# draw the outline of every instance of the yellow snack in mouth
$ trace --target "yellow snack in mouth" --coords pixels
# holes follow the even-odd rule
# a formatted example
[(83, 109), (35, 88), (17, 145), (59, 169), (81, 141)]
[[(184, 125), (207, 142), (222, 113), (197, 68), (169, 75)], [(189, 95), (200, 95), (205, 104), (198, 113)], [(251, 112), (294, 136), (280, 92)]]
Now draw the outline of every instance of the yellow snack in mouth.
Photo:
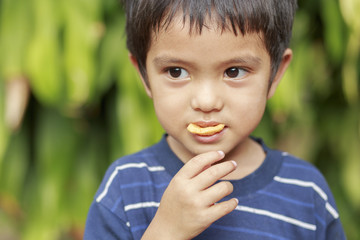
[(204, 136), (209, 136), (222, 131), (224, 129), (225, 125), (223, 124), (219, 124), (215, 126), (205, 127), (201, 127), (195, 124), (191, 123), (190, 123), (187, 128), (187, 130), (191, 133)]

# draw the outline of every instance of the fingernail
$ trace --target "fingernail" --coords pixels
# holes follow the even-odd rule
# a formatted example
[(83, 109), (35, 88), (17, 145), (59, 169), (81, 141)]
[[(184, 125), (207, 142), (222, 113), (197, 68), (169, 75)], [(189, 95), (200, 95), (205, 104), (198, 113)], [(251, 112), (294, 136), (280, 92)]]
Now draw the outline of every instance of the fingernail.
[(223, 151), (222, 151), (217, 151), (220, 155), (222, 159), (225, 155)]
[(236, 161), (232, 160), (231, 161), (236, 168), (237, 166), (237, 165)]
[(239, 202), (240, 201), (236, 198), (234, 198), (236, 202), (237, 206)]

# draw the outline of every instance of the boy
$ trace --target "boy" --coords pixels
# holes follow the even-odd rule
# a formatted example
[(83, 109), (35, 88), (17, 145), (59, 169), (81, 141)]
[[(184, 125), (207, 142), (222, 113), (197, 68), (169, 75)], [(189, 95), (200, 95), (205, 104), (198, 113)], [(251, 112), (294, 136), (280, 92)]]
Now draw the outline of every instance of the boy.
[(248, 137), (260, 122), (267, 101), (273, 94), (292, 58), (292, 51), (288, 49), (296, 4), (296, 0), (161, 0), (130, 0), (125, 3), (127, 22), (127, 42), (131, 61), (138, 71), (147, 94), (152, 98), (157, 116), (167, 134), (159, 143), (138, 153), (121, 158), (109, 168), (90, 209), (84, 239), (288, 239), (345, 239), (333, 197), (323, 177), (313, 166), (286, 153), (270, 149), (259, 139)]

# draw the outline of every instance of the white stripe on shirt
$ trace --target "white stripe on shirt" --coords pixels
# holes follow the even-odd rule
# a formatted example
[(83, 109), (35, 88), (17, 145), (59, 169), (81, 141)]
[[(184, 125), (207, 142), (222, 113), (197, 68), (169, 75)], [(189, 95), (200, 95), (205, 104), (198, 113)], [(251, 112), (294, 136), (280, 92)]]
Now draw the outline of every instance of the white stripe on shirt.
[[(279, 220), (310, 230), (315, 231), (316, 229), (316, 225), (311, 224), (292, 218), (286, 216), (261, 209), (257, 209), (245, 206), (240, 205), (236, 207), (236, 210), (241, 211), (248, 212), (254, 214), (266, 216)], [(125, 211), (153, 207), (159, 207), (160, 203), (159, 202), (155, 202), (151, 201), (153, 202), (143, 202), (132, 204), (126, 205), (124, 208)]]
[(327, 202), (326, 201), (326, 206), (325, 206), (326, 208), (335, 219), (339, 218), (339, 215), (337, 211)]
[(110, 176), (107, 182), (106, 183), (104, 190), (99, 195), (96, 199), (97, 202), (99, 202), (105, 197), (112, 182), (116, 176), (119, 171), (130, 168), (147, 168), (150, 172), (163, 171), (166, 169), (162, 166), (149, 166), (145, 163), (143, 162), (141, 163), (130, 163), (119, 166), (117, 166)]
[(326, 208), (331, 215), (336, 219), (340, 216), (339, 215), (335, 209), (328, 203), (328, 197), (324, 191), (317, 185), (313, 182), (296, 179), (283, 178), (278, 176), (275, 176), (274, 179), (275, 181), (286, 184), (290, 184), (299, 186), (304, 187), (309, 187), (313, 188), (314, 191), (318, 193), (321, 198), (326, 202)]
[(160, 203), (158, 202), (139, 202), (141, 203), (130, 204), (125, 206), (124, 208), (125, 212), (131, 210), (143, 208), (155, 207), (159, 207)]
[(316, 229), (316, 225), (315, 225), (308, 223), (292, 218), (276, 213), (261, 209), (257, 209), (239, 205), (239, 206), (236, 207), (236, 210), (241, 211), (252, 213), (254, 214), (266, 216), (279, 220), (298, 226), (309, 230), (315, 231)]
[(296, 179), (283, 178), (275, 175), (274, 180), (282, 183), (291, 184), (304, 187), (312, 187), (326, 202), (328, 199), (328, 197), (325, 192), (314, 183), (315, 182), (304, 181)]

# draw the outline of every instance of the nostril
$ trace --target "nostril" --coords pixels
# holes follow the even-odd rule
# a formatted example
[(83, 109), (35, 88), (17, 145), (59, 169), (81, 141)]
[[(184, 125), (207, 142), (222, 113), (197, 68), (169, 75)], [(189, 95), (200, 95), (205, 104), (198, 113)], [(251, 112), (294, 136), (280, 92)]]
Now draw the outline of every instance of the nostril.
[(223, 107), (223, 102), (222, 98), (216, 95), (210, 94), (206, 94), (202, 95), (198, 94), (191, 100), (191, 105), (194, 110), (199, 111), (205, 112), (220, 111)]

